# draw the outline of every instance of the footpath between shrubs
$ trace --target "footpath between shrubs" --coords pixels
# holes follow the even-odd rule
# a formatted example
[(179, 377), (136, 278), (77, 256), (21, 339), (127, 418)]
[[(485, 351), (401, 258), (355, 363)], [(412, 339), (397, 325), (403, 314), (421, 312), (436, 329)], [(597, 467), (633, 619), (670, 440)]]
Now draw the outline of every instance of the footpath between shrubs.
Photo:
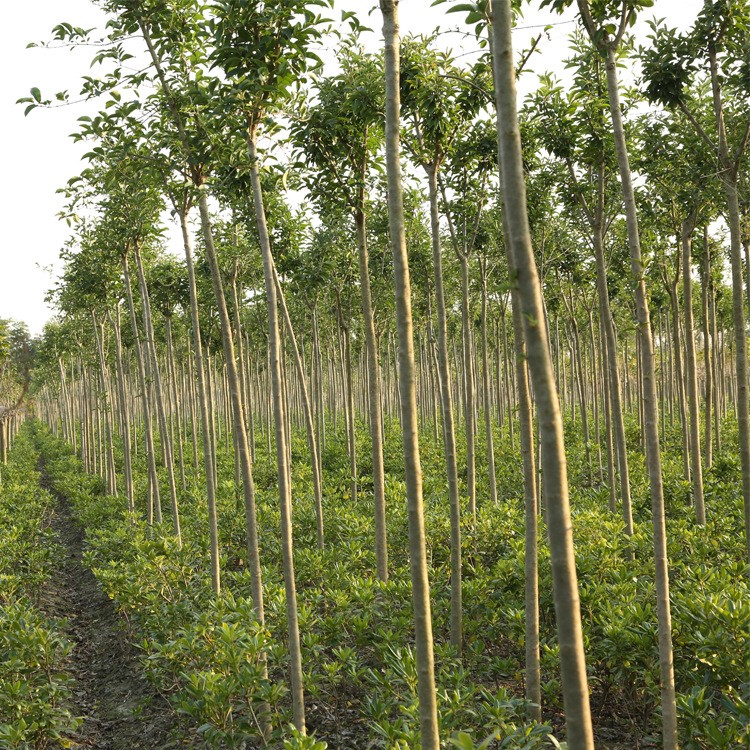
[(136, 652), (125, 637), (124, 621), (84, 560), (84, 531), (74, 516), (69, 498), (57, 491), (48, 470), (45, 447), (52, 446), (40, 428), (27, 423), (16, 440), (0, 484), (0, 690), (0, 748), (11, 750), (48, 747), (84, 747), (98, 750), (165, 749), (184, 746), (176, 737), (177, 717), (168, 702), (145, 677)]

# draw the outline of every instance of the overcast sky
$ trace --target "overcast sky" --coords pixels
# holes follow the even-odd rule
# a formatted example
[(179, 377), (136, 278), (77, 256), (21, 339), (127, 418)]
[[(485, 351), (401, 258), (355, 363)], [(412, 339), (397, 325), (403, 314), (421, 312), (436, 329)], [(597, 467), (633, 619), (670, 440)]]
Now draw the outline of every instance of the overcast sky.
[[(29, 42), (50, 39), (52, 27), (63, 21), (86, 28), (102, 26), (103, 16), (90, 0), (29, 0), (4, 7), (5, 23), (0, 26), (0, 117), (3, 128), (5, 176), (0, 182), (0, 199), (4, 224), (0, 244), (0, 316), (24, 320), (35, 335), (53, 314), (43, 299), (53, 285), (59, 252), (68, 234), (68, 227), (55, 217), (62, 207), (61, 197), (54, 192), (82, 169), (80, 159), (88, 146), (74, 143), (69, 136), (76, 128), (76, 119), (88, 111), (83, 104), (47, 111), (37, 110), (24, 118), (23, 106), (14, 104), (19, 97), (28, 96), (31, 86), (38, 86), (46, 97), (63, 88), (76, 94), (81, 76), (88, 73), (92, 49), (79, 50), (26, 48)], [(560, 61), (565, 57), (565, 37), (574, 29), (573, 14), (561, 17), (527, 9), (517, 31), (515, 45), (520, 50), (546, 23), (554, 22), (533, 61), (537, 71), (561, 69)], [(447, 32), (441, 36), (447, 46), (460, 54), (471, 54), (476, 42), (460, 33), (450, 31), (460, 24), (460, 14), (445, 15), (445, 6), (431, 8), (429, 0), (400, 0), (401, 34), (429, 32), (439, 26)], [(654, 13), (676, 25), (690, 24), (701, 4), (699, 0), (656, 0)], [(368, 43), (379, 45), (380, 11), (367, 14), (365, 9), (376, 4), (361, 0), (338, 0), (338, 8), (358, 10), (364, 23), (376, 30)], [(645, 42), (645, 27), (639, 23), (639, 37)], [(533, 86), (533, 76), (526, 77), (523, 87)]]

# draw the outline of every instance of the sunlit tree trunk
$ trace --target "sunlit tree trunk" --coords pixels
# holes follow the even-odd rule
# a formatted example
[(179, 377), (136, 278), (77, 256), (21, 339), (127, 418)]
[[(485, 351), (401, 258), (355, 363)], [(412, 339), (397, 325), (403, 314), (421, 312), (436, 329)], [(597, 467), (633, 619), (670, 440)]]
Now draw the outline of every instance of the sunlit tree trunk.
[(374, 507), (377, 575), (383, 581), (388, 581), (388, 562), (385, 491), (384, 486), (383, 434), (379, 356), (374, 321), (370, 282), (365, 212), (364, 208), (365, 198), (364, 188), (358, 191), (358, 207), (355, 213), (361, 300), (367, 357), (368, 379), (368, 389), (367, 398), (370, 432), (372, 444)]
[[(209, 527), (210, 560), (212, 587), (215, 594), (219, 593), (221, 586), (220, 557), (216, 501), (216, 490), (214, 474), (214, 447), (211, 436), (206, 379), (200, 330), (200, 321), (195, 274), (193, 261), (192, 238), (187, 222), (188, 216), (187, 208), (183, 206), (179, 212), (180, 225), (187, 268), (193, 348), (198, 394), (198, 403), (201, 420), (201, 429)], [(262, 601), (262, 589), (259, 581), (254, 580), (253, 569), (251, 565), (251, 574), (253, 590), (253, 600), (261, 622), (263, 614)], [(261, 590), (259, 595), (256, 587)], [(252, 563), (254, 558), (249, 557)]]
[(177, 492), (174, 471), (174, 460), (168, 425), (164, 399), (164, 392), (160, 368), (156, 350), (148, 289), (139, 245), (135, 244), (134, 250), (142, 307), (147, 351), (150, 357), (152, 374), (162, 445), (162, 451), (165, 461), (170, 495), (174, 532), (178, 542), (181, 546), (181, 534)]
[(132, 291), (127, 252), (122, 257), (122, 263), (124, 282), (131, 326), (135, 342), (135, 354), (142, 404), (142, 410), (144, 425), (145, 444), (149, 478), (149, 499), (147, 511), (147, 520), (150, 525), (155, 519), (158, 524), (162, 520), (158, 479), (155, 460), (155, 450), (153, 438), (149, 385), (146, 376), (143, 349), (143, 344), (137, 322)]
[(520, 135), (516, 107), (515, 73), (511, 38), (512, 12), (509, 0), (492, 0), (490, 7), (492, 26), (492, 53), (497, 115), (498, 151), (502, 182), (503, 202), (522, 313), (528, 365), (533, 383), (541, 434), (544, 480), (544, 495), (548, 524), (554, 596), (560, 654), (561, 678), (569, 746), (575, 750), (588, 750), (594, 747), (580, 616), (580, 606), (574, 556), (562, 422), (548, 342), (540, 285), (532, 247), (527, 215)]
[(408, 513), (410, 568), (415, 629), (421, 749), (437, 750), (440, 746), (436, 699), (431, 611), (423, 511), (422, 476), (418, 435), (410, 278), (405, 233), (401, 169), (398, 0), (379, 0), (383, 18), (383, 31), (385, 51), (387, 193), (389, 225), (394, 266), (394, 280), (399, 348), (399, 385), (401, 401), (401, 424), (404, 452)]
[(682, 224), (683, 272), (683, 292), (686, 358), (686, 374), (690, 427), (691, 478), (693, 487), (694, 501), (697, 523), (704, 525), (706, 520), (704, 499), (700, 444), (700, 422), (696, 358), (694, 336), (694, 327), (692, 303), (692, 255), (691, 251), (693, 226), (691, 221), (687, 220)]
[(257, 123), (250, 123), (247, 136), (253, 197), (264, 269), (265, 284), (269, 323), (269, 354), (276, 441), (276, 450), (281, 516), (281, 541), (290, 657), (291, 693), (294, 723), (299, 732), (305, 733), (305, 713), (302, 664), (293, 556), (291, 500), (291, 474), (288, 461), (286, 422), (282, 389), (281, 348), (276, 290), (273, 275), (274, 264), (264, 205), (257, 150)]
[(652, 334), (644, 275), (644, 266), (641, 253), (636, 204), (621, 112), (615, 50), (608, 45), (606, 69), (610, 110), (624, 202), (632, 273), (635, 281), (636, 304), (643, 356), (643, 400), (647, 463), (651, 495), (659, 644), (660, 677), (663, 739), (665, 750), (675, 750), (678, 746), (676, 705), (669, 592), (669, 580), (663, 486), (658, 428), (658, 414)]
[(448, 349), (447, 317), (442, 266), (438, 198), (437, 169), (434, 165), (427, 169), (430, 207), (433, 270), (437, 316), (437, 352), (440, 388), (442, 428), (445, 455), (450, 515), (451, 541), (451, 645), (461, 653), (463, 628), (462, 621), (462, 586), (461, 515), (456, 450), (455, 428), (451, 387), (452, 380)]

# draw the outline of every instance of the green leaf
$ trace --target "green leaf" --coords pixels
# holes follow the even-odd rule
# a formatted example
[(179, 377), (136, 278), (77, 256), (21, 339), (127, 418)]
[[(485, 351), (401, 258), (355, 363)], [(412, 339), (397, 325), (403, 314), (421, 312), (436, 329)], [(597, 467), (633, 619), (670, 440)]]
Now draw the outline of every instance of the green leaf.
[(475, 750), (475, 746), (471, 736), (464, 732), (457, 732), (448, 740), (453, 746), (462, 750)]

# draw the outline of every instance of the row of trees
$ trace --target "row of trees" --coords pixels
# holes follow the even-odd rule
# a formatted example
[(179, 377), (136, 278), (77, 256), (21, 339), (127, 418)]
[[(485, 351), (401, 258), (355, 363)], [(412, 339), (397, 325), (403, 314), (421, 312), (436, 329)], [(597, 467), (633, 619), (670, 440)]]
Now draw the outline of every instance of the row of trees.
[[(181, 540), (180, 499), (188, 474), (203, 463), (214, 592), (222, 588), (216, 514), (217, 444), (232, 440), (237, 490), (244, 501), (247, 550), (256, 618), (265, 621), (252, 464), (260, 435), (277, 461), (292, 703), (296, 728), (305, 732), (305, 713), (292, 534), (291, 435), (296, 426), (306, 435), (315, 496), (318, 546), (325, 545), (325, 504), (321, 478), (327, 430), (341, 421), (347, 429), (351, 497), (364, 490), (358, 466), (357, 423), (365, 418), (368, 429), (378, 577), (389, 577), (383, 437), (388, 418), (398, 417), (402, 431), (423, 749), (439, 747), (418, 431), (434, 430), (443, 440), (451, 530), (451, 646), (462, 651), (462, 529), (474, 522), (478, 502), (498, 503), (494, 440), (507, 440), (520, 451), (526, 512), (526, 689), (534, 717), (540, 716), (537, 568), (538, 517), (542, 512), (551, 554), (563, 689), (570, 748), (593, 747), (569, 504), (563, 413), (583, 450), (590, 484), (605, 488), (610, 511), (621, 513), (624, 535), (634, 533), (626, 417), (634, 410), (650, 479), (658, 614), (664, 746), (678, 747), (660, 442), (677, 422), (698, 525), (706, 522), (702, 475), (719, 443), (721, 417), (732, 411), (738, 423), (749, 558), (750, 469), (745, 318), (750, 286), (743, 287), (742, 246), (750, 256), (745, 159), (748, 140), (746, 2), (709, 3), (685, 35), (655, 23), (649, 46), (639, 53), (647, 99), (665, 105), (642, 115), (637, 92), (622, 92), (617, 69), (634, 54), (626, 32), (646, 2), (578, 3), (581, 30), (571, 41), (572, 84), (566, 88), (548, 73), (518, 113), (514, 83), (533, 53), (512, 54), (510, 3), (458, 4), (487, 53), (467, 68), (429, 39), (399, 39), (396, 2), (382, 1), (384, 53), (363, 52), (357, 16), (343, 14), (351, 33), (333, 30), (323, 16), (328, 3), (164, 2), (108, 0), (109, 30), (94, 61), (109, 66), (100, 78), (86, 78), (83, 94), (106, 100), (96, 117), (83, 117), (77, 138), (91, 143), (87, 168), (66, 185), (71, 238), (56, 299), (63, 316), (42, 337), (39, 407), (117, 494), (120, 467), (129, 509), (159, 523), (166, 490), (174, 535)], [(185, 262), (164, 253), (168, 212), (180, 226)], [(147, 497), (136, 495), (132, 464), (137, 450), (148, 458)], [(325, 75), (317, 53), (337, 34), (339, 73)], [(91, 44), (91, 32), (61, 23), (54, 36), (65, 44)], [(726, 288), (719, 217), (728, 224), (732, 288)], [(700, 296), (693, 293), (694, 254), (699, 262)], [(33, 89), (28, 108), (50, 103)]]
[(30, 337), (25, 325), (14, 320), (0, 319), (0, 465), (6, 465), (9, 447), (25, 415), (24, 403), (29, 388), (32, 353)]

